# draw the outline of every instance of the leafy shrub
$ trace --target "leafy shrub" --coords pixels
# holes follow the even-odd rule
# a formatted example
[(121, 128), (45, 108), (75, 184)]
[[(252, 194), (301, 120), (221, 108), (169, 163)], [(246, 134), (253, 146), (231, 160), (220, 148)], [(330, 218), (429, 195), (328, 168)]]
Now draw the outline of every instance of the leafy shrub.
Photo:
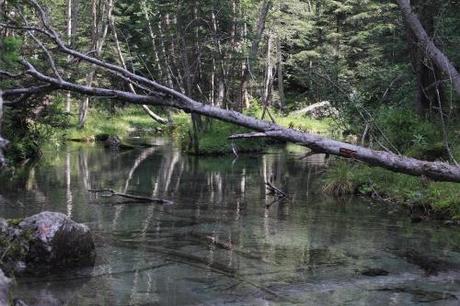
[(431, 143), (436, 143), (441, 137), (439, 130), (435, 125), (426, 120), (421, 119), (414, 115), (414, 112), (410, 109), (398, 107), (383, 107), (380, 110), (376, 119), (376, 122), (385, 135), (398, 150), (404, 152), (412, 146), (425, 147)]

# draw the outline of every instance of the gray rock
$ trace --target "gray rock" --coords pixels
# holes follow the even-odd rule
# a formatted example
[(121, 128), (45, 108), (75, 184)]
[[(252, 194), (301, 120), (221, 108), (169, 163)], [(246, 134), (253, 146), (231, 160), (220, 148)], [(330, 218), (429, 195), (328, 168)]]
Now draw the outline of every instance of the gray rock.
[(31, 267), (62, 268), (93, 264), (95, 257), (95, 248), (93, 239), (89, 228), (85, 225), (74, 222), (64, 214), (52, 212), (42, 212), (42, 213), (26, 218), (19, 224), (19, 228), (23, 231), (29, 232), (31, 236), (29, 243), (29, 249), (25, 259), (28, 271)]
[(23, 273), (39, 274), (43, 272), (50, 272), (80, 266), (89, 266), (94, 264), (95, 254), (95, 248), (93, 239), (89, 228), (85, 225), (74, 222), (64, 214), (51, 212), (42, 212), (42, 213), (26, 218), (21, 221), (8, 222), (0, 218), (0, 252), (3, 260), (0, 262), (0, 266), (8, 275), (12, 274), (19, 275)]
[(5, 276), (2, 270), (0, 270), (0, 306), (8, 306), (9, 294), (9, 288), (11, 281), (10, 279)]

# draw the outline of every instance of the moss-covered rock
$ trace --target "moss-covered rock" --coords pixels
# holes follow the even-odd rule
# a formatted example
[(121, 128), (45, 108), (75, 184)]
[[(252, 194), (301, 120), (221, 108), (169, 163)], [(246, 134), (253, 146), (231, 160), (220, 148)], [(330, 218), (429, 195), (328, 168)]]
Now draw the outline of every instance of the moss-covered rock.
[(10, 220), (8, 223), (5, 219), (0, 219), (0, 251), (2, 255), (0, 262), (0, 267), (8, 274), (16, 274), (29, 273), (38, 274), (55, 269), (63, 269), (85, 265), (93, 265), (95, 257), (95, 248), (93, 239), (89, 229), (86, 225), (80, 224), (73, 221), (63, 214), (51, 212), (42, 212), (42, 213), (20, 220)]

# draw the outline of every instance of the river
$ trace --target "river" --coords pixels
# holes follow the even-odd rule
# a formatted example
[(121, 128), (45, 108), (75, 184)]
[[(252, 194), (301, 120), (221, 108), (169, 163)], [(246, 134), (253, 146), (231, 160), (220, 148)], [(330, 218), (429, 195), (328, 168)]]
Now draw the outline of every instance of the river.
[[(19, 170), (13, 177), (4, 177), (0, 182), (0, 208), (2, 217), (17, 218), (47, 210), (61, 212), (89, 226), (94, 234), (98, 255), (95, 267), (73, 270), (38, 278), (19, 278), (13, 288), (14, 295), (33, 305), (357, 305), (458, 305), (460, 296), (460, 230), (456, 227), (450, 227), (431, 222), (411, 223), (405, 211), (395, 206), (355, 197), (337, 199), (321, 193), (321, 176), (324, 160), (318, 156), (300, 160), (302, 149), (294, 146), (272, 149), (260, 155), (201, 157), (185, 155), (166, 139), (155, 139), (153, 147), (113, 153), (99, 146), (70, 144), (58, 152), (46, 152), (38, 163)], [(159, 197), (174, 201), (173, 205), (146, 204), (113, 197), (108, 198), (87, 191), (92, 188), (111, 188), (124, 193)], [(269, 181), (289, 194), (289, 199), (275, 203), (273, 196), (266, 194), (264, 181)]]

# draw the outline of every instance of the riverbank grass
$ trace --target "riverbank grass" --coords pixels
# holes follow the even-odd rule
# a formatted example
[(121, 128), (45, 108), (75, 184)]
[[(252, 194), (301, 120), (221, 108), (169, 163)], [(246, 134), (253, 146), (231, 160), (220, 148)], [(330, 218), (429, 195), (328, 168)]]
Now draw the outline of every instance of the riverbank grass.
[(378, 199), (402, 204), (412, 208), (422, 208), (427, 214), (437, 218), (443, 218), (460, 219), (460, 189), (458, 183), (440, 182), (435, 182), (423, 177), (416, 177), (393, 172), (380, 168), (370, 167), (363, 164), (344, 160), (335, 160), (328, 169), (323, 178), (323, 191), (334, 195), (357, 194), (371, 196)]

